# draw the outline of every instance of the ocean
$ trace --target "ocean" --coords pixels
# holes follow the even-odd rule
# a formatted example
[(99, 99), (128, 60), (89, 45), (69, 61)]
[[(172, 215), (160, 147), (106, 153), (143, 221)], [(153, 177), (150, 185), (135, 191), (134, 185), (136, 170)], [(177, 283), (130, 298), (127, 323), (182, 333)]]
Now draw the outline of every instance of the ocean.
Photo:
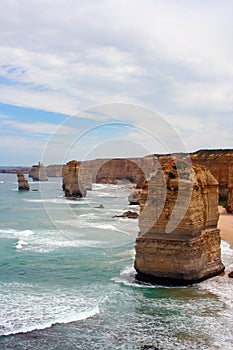
[[(138, 231), (137, 219), (112, 218), (132, 208), (128, 204), (127, 198), (130, 192), (130, 185), (126, 183), (117, 185), (93, 184), (93, 191), (88, 191), (86, 198), (76, 201), (65, 199), (61, 188), (61, 178), (49, 178), (48, 182), (30, 183), (31, 188), (39, 191), (21, 192), (17, 191), (16, 174), (0, 174), (0, 349), (79, 350), (121, 350), (153, 349), (166, 350), (196, 350), (233, 349), (233, 307), (233, 280), (226, 276), (219, 276), (189, 287), (166, 287), (155, 285), (136, 283), (133, 265), (134, 257), (134, 244)], [(222, 259), (228, 270), (233, 270), (233, 251), (227, 242), (222, 241)], [(139, 211), (138, 206), (134, 206), (132, 210)], [(101, 203), (105, 208), (97, 208)]]

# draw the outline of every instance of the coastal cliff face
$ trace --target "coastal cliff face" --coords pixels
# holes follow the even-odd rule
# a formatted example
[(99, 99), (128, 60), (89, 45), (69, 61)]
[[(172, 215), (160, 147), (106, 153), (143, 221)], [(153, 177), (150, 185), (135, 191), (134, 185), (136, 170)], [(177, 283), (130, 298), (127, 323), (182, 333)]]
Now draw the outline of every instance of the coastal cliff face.
[(46, 172), (48, 177), (62, 177), (62, 175), (63, 165), (55, 164), (54, 165), (50, 165), (46, 167)]
[(199, 166), (185, 167), (179, 170), (169, 161), (154, 170), (144, 184), (141, 194), (139, 224), (140, 232), (136, 242), (135, 270), (136, 268), (138, 280), (167, 284), (190, 284), (221, 273), (224, 269), (221, 259), (220, 244), (220, 233), (217, 228), (218, 214), (218, 183), (207, 168)]
[(233, 162), (231, 165), (230, 163), (229, 172), (229, 178), (228, 189), (227, 206), (227, 210), (229, 213), (233, 213)]
[(25, 178), (25, 177), (22, 171), (17, 171), (18, 185), (18, 190), (21, 191), (29, 191), (30, 189), (28, 182)]
[(233, 198), (232, 194), (233, 184), (233, 150), (201, 150), (191, 154), (191, 159), (193, 164), (197, 164), (206, 166), (215, 177), (219, 184), (219, 194), (221, 200), (226, 201), (226, 208), (228, 211), (233, 210)]
[(142, 158), (135, 158), (125, 159), (121, 158), (117, 159), (102, 159), (87, 161), (82, 162), (82, 167), (92, 175), (92, 181), (98, 183), (109, 183), (116, 184), (120, 180), (127, 180), (133, 183), (136, 183), (138, 188), (142, 188), (141, 187), (145, 179), (150, 172), (153, 166), (153, 157), (148, 159)]
[(86, 195), (86, 191), (87, 189), (91, 189), (92, 184), (91, 177), (87, 171), (81, 167), (81, 162), (79, 162), (74, 160), (69, 162), (63, 167), (63, 188), (66, 197), (80, 198), (85, 196)]
[(33, 165), (29, 172), (29, 177), (32, 177), (33, 181), (48, 181), (48, 179), (45, 166), (40, 162), (39, 161), (38, 165)]

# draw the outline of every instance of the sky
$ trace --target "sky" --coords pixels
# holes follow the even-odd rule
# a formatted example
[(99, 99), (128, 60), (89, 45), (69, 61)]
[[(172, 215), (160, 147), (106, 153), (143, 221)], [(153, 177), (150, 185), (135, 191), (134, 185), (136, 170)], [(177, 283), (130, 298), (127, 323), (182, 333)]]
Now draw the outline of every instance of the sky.
[(233, 4), (232, 0), (99, 0), (0, 0), (0, 144), (1, 150), (0, 165), (32, 165), (40, 160), (45, 164), (64, 163), (72, 158), (81, 160), (105, 157), (135, 157), (153, 153), (163, 153), (183, 151), (194, 151), (207, 148), (233, 148)]

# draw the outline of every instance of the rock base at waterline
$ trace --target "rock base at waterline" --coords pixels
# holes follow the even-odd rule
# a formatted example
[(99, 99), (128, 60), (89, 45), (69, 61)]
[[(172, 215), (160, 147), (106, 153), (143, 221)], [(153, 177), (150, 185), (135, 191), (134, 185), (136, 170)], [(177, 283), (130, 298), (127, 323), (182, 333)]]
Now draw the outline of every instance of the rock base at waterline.
[(201, 236), (195, 239), (188, 241), (171, 240), (142, 237), (137, 238), (136, 243), (136, 249), (135, 268), (137, 272), (136, 279), (145, 282), (149, 282), (154, 284), (171, 285), (187, 285), (199, 282), (211, 277), (218, 275), (224, 271), (224, 266), (221, 261), (220, 246), (220, 235), (218, 229), (206, 229), (208, 230), (203, 230)]

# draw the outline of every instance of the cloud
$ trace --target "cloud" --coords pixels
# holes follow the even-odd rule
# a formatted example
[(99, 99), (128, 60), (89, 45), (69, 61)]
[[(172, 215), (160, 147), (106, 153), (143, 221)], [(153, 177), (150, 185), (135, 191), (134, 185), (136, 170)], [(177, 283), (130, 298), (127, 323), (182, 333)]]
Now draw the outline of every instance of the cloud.
[(6, 127), (19, 130), (25, 132), (23, 133), (38, 134), (46, 134), (50, 135), (56, 132), (58, 135), (63, 134), (69, 134), (77, 133), (77, 130), (74, 129), (68, 126), (62, 125), (58, 126), (57, 124), (48, 123), (44, 122), (37, 122), (29, 123), (19, 122), (12, 120), (4, 120), (1, 122), (0, 120), (0, 124), (2, 128)]
[[(67, 5), (62, 1), (55, 5), (53, 1), (34, 3), (29, 6), (27, 1), (23, 0), (20, 5), (15, 1), (1, 1), (2, 19), (0, 26), (2, 27), (1, 44), (1, 74), (13, 81), (24, 84), (37, 95), (39, 100), (42, 96), (36, 87), (44, 88), (47, 94), (56, 93), (63, 97), (64, 104), (46, 101), (42, 105), (35, 101), (39, 108), (45, 108), (48, 103), (47, 110), (59, 110), (64, 114), (64, 105), (70, 114), (69, 103), (76, 98), (75, 108), (86, 103), (99, 103), (101, 97), (111, 95), (132, 96), (139, 101), (144, 89), (149, 88), (151, 80), (161, 81), (165, 76), (168, 90), (173, 88), (172, 79), (183, 86), (193, 78), (202, 80), (209, 78), (213, 84), (232, 74), (232, 45), (229, 45), (231, 24), (228, 12), (231, 8), (229, 1), (224, 0), (220, 5), (215, 1), (208, 1), (202, 6), (200, 0), (192, 4), (186, 2), (160, 1), (148, 0), (147, 6), (140, 1), (101, 1), (96, 4), (90, 1), (77, 3), (69, 0)], [(8, 99), (12, 98), (12, 103), (16, 103), (13, 92), (8, 91)], [(181, 72), (181, 66), (185, 73), (185, 78)], [(7, 11), (11, 15), (4, 16)], [(29, 101), (24, 102), (30, 106)]]
[[(232, 19), (233, 3), (229, 0), (214, 0), (198, 1), (149, 0), (145, 3), (139, 0), (102, 0), (95, 2), (88, 0), (47, 1), (23, 0), (19, 2), (15, 0), (1, 0), (0, 5), (0, 83), (0, 102), (20, 106), (71, 115), (90, 106), (106, 103), (119, 102), (145, 106), (160, 112), (182, 137), (191, 149), (196, 149), (200, 139), (199, 133), (204, 131), (206, 121), (213, 123), (215, 130), (222, 130), (218, 138), (224, 145), (226, 136), (230, 146), (232, 142), (221, 127), (222, 121), (232, 109), (233, 56), (232, 35)], [(155, 119), (151, 113), (145, 114), (142, 121), (140, 114), (104, 113), (100, 109), (100, 113), (86, 113), (90, 119), (100, 122), (113, 119), (143, 126), (148, 130), (155, 130)], [(50, 126), (42, 123), (37, 125), (38, 130), (49, 134)], [(232, 127), (230, 120), (226, 128)], [(29, 132), (30, 126), (24, 126)], [(14, 128), (22, 129), (15, 124)]]
[(174, 100), (177, 104), (183, 108), (195, 108), (196, 105), (199, 108), (210, 108), (216, 111), (222, 112), (226, 112), (233, 111), (233, 94), (232, 81), (229, 80), (224, 83), (214, 84), (209, 83), (211, 82), (190, 82), (182, 84), (179, 83), (174, 85)]

